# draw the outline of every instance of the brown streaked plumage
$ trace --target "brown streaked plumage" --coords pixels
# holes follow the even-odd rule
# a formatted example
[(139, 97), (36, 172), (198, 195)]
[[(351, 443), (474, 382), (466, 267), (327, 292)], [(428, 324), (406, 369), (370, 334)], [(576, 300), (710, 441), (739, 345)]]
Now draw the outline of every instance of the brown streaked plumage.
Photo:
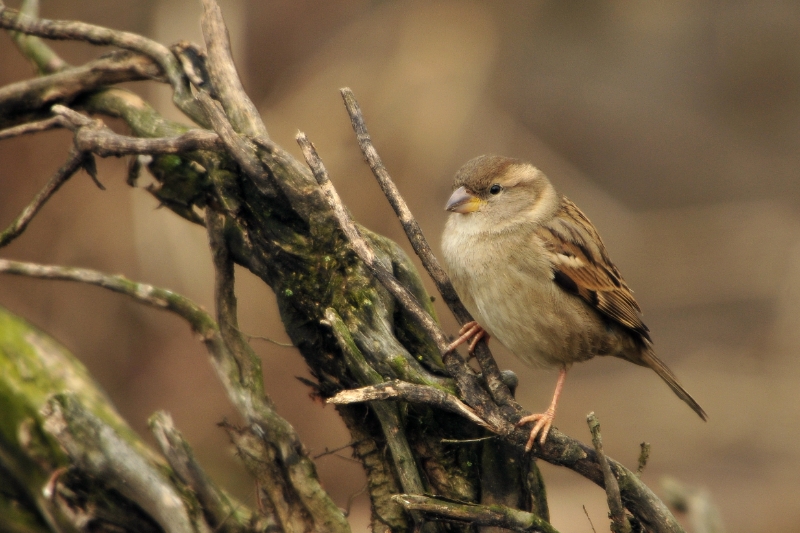
[(705, 421), (706, 413), (678, 382), (673, 373), (654, 355), (649, 331), (641, 318), (641, 311), (624, 279), (609, 258), (601, 238), (592, 224), (573, 202), (557, 193), (543, 173), (531, 165), (520, 160), (496, 156), (481, 156), (466, 163), (457, 173), (447, 209), (452, 212), (448, 219), (442, 241), (445, 262), (457, 291), (477, 322), (465, 325), (454, 347), (471, 339), (470, 349), (487, 333), (495, 337), (516, 355), (529, 364), (561, 367), (552, 403), (546, 412), (523, 418), (519, 423), (536, 422), (527, 445), (529, 450), (538, 434), (543, 444), (549, 430), (567, 370), (572, 363), (601, 355), (612, 355), (652, 369)]

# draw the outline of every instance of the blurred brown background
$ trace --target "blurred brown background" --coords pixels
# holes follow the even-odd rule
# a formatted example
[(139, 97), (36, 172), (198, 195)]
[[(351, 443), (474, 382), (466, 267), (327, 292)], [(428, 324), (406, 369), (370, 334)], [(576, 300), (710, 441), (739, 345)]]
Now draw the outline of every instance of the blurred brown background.
[[(652, 442), (653, 453), (643, 479), (655, 490), (664, 474), (708, 490), (718, 504), (729, 532), (792, 531), (800, 519), (800, 210), (800, 5), (796, 2), (595, 2), (533, 1), (469, 2), (230, 0), (222, 3), (246, 88), (259, 107), (274, 139), (299, 155), (292, 137), (301, 128), (316, 143), (343, 197), (360, 222), (405, 244), (403, 235), (360, 156), (337, 90), (350, 85), (359, 99), (377, 147), (429, 238), (438, 245), (452, 173), (468, 158), (488, 151), (535, 161), (593, 220), (644, 310), (659, 352), (711, 416), (705, 425), (650, 372), (615, 360), (597, 360), (572, 367), (556, 422), (560, 430), (588, 441), (585, 415), (593, 409), (601, 419), (607, 453), (634, 468), (640, 441)], [(251, 504), (253, 490), (216, 423), (234, 415), (205, 360), (204, 350), (179, 320), (95, 288), (0, 277), (0, 302), (55, 335), (85, 362), (133, 426), (146, 436), (146, 419), (156, 408), (170, 411), (214, 477)], [(100, 161), (100, 177), (109, 190), (99, 192), (84, 175), (71, 179), (18, 240), (2, 251), (2, 257), (97, 268), (174, 289), (211, 307), (211, 269), (203, 232), (156, 205), (148, 194), (124, 185), (124, 161)], [(182, 38), (201, 42), (196, 0), (98, 2), (62, 0), (43, 3), (43, 16), (76, 19), (142, 33), (168, 44)], [(296, 351), (254, 340), (264, 360), (267, 389), (314, 455), (349, 442), (334, 410), (314, 403), (294, 376), (308, 375)], [(70, 136), (57, 132), (0, 143), (0, 226), (6, 226), (64, 160)], [(544, 465), (554, 524), (561, 531), (591, 531), (581, 506), (585, 504), (599, 532), (607, 527), (604, 493), (575, 474)], [(248, 333), (285, 340), (270, 291), (245, 271), (238, 279), (242, 326)], [(345, 451), (318, 459), (320, 474), (341, 507), (363, 486), (364, 477)], [(530, 410), (543, 409), (552, 393), (556, 374), (527, 369), (494, 344), (499, 363), (520, 375), (519, 400)], [(0, 38), (0, 84), (30, 77), (31, 70), (4, 34)], [(68, 61), (81, 64), (102, 51), (85, 44), (53, 43)], [(173, 118), (167, 88), (138, 83), (132, 87)], [(355, 531), (367, 527), (368, 498), (356, 496), (352, 518)], [(455, 323), (441, 310), (446, 327), (455, 332)]]

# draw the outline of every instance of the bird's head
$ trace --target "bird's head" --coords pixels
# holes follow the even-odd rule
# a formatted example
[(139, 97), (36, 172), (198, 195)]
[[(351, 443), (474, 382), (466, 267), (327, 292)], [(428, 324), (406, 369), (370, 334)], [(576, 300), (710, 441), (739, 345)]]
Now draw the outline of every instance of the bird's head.
[(550, 218), (558, 207), (558, 195), (544, 174), (534, 166), (521, 160), (499, 156), (483, 155), (469, 161), (458, 170), (454, 182), (454, 191), (447, 202), (446, 210), (455, 214), (450, 217), (465, 217), (473, 223), (490, 225), (495, 232), (520, 223), (539, 223)]

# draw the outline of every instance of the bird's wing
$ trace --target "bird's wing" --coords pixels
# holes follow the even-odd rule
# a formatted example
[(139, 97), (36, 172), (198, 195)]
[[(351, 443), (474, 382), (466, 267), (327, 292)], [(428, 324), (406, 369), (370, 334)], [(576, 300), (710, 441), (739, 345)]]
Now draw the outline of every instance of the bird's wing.
[(648, 328), (643, 322), (640, 315), (641, 311), (630, 290), (618, 270), (608, 257), (605, 247), (597, 231), (585, 215), (568, 198), (563, 198), (559, 210), (551, 221), (540, 227), (537, 237), (551, 254), (554, 272), (554, 281), (564, 290), (580, 297), (600, 313), (635, 332), (647, 341), (651, 341)]

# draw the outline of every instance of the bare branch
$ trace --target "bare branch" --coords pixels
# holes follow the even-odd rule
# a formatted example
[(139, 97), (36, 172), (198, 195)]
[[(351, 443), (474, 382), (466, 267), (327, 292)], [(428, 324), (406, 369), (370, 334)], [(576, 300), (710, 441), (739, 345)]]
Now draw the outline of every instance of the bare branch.
[(198, 111), (187, 80), (176, 58), (168, 48), (157, 42), (134, 33), (115, 30), (77, 21), (65, 21), (34, 18), (0, 5), (0, 27), (30, 35), (56, 40), (70, 40), (83, 41), (97, 45), (110, 45), (141, 53), (153, 59), (162, 69), (173, 88), (173, 101), (186, 115), (202, 124), (203, 117)]
[(18, 217), (0, 234), (0, 248), (5, 246), (19, 236), (42, 207), (64, 183), (78, 171), (84, 163), (85, 159), (85, 155), (75, 150), (71, 150), (68, 160), (54, 175), (45, 186), (36, 196), (29, 205), (25, 207)]
[[(397, 405), (393, 403), (381, 402), (375, 402), (370, 405), (378, 419), (385, 439), (390, 450), (396, 473), (403, 491), (413, 494), (421, 494), (425, 491), (413, 453), (408, 442), (405, 431), (397, 431), (403, 425)], [(325, 313), (326, 319), (330, 324), (347, 363), (348, 368), (358, 381), (365, 384), (382, 382), (383, 378), (366, 362), (363, 355), (358, 349), (345, 325), (335, 310), (328, 308)], [(416, 523), (421, 524), (420, 516), (416, 513), (412, 513), (412, 517)]]
[(625, 509), (622, 504), (618, 482), (612, 471), (608, 461), (604, 455), (599, 421), (593, 411), (587, 417), (587, 421), (592, 437), (593, 444), (597, 453), (597, 459), (600, 464), (602, 471), (610, 514), (611, 522), (611, 529), (616, 533), (631, 533), (631, 526), (625, 514)]
[(131, 155), (132, 154), (179, 154), (199, 150), (212, 150), (221, 148), (221, 142), (216, 134), (207, 130), (193, 129), (176, 137), (154, 138), (141, 138), (119, 135), (108, 129), (98, 130), (83, 128), (77, 132), (75, 139), (76, 146), (81, 150), (89, 151), (102, 157)]
[[(438, 261), (424, 236), (420, 227), (390, 176), (372, 143), (360, 108), (350, 88), (341, 88), (341, 93), (360, 147), (366, 161), (370, 167), (381, 188), (398, 217), (415, 252), (436, 285), (437, 289), (455, 317), (462, 325), (474, 320), (459, 298), (448, 276)], [(490, 391), (499, 405), (511, 405), (518, 413), (520, 409), (502, 378), (499, 369), (493, 358), (486, 342), (478, 342), (475, 354), (482, 369)]]
[(419, 385), (397, 380), (366, 387), (342, 391), (325, 401), (329, 403), (338, 404), (345, 404), (379, 400), (401, 400), (413, 403), (427, 404), (462, 416), (480, 426), (498, 432), (494, 428), (477, 416), (474, 411), (451, 394), (431, 386)]
[(124, 82), (148, 79), (162, 79), (163, 75), (161, 69), (149, 57), (135, 53), (118, 51), (78, 67), (69, 68), (49, 75), (10, 84), (0, 89), (0, 123), (6, 123), (18, 117), (23, 117), (28, 114), (40, 112), (55, 103), (70, 103), (81, 94), (106, 86)]
[(253, 137), (268, 139), (267, 130), (254, 105), (244, 90), (234, 64), (230, 47), (230, 39), (219, 7), (215, 0), (203, 0), (204, 13), (201, 20), (201, 24), (208, 55), (206, 64), (215, 95), (222, 105), (229, 120), (237, 132)]
[(38, 133), (52, 129), (68, 127), (68, 123), (61, 116), (56, 116), (50, 118), (5, 129), (0, 131), (0, 140), (12, 138), (25, 135)]
[(526, 512), (500, 505), (490, 505), (486, 506), (463, 502), (459, 502), (417, 495), (401, 494), (392, 498), (409, 510), (415, 510), (432, 519), (466, 523), (481, 526), (502, 528), (520, 532), (558, 533), (556, 529), (545, 520), (532, 513)]
[(446, 273), (439, 263), (423, 234), (420, 227), (390, 176), (373, 144), (365, 124), (362, 112), (350, 88), (339, 89), (343, 99), (353, 127), (360, 149), (384, 193), (397, 215), (415, 252), (420, 258), (424, 267), (435, 283), (446, 304), (451, 308), (459, 321), (463, 323), (473, 320), (469, 313), (461, 302)]
[(219, 136), (228, 153), (233, 157), (247, 175), (255, 181), (264, 181), (265, 170), (257, 156), (253, 146), (248, 146), (245, 142), (237, 133), (226, 116), (220, 104), (215, 100), (204, 90), (200, 90), (197, 97), (213, 129)]
[(222, 145), (217, 134), (204, 129), (192, 129), (175, 137), (153, 138), (146, 138), (126, 136), (115, 133), (99, 120), (87, 117), (65, 106), (57, 104), (52, 107), (52, 111), (57, 114), (64, 125), (75, 131), (75, 145), (79, 151), (93, 153), (101, 157), (120, 156), (135, 154), (173, 154), (182, 153), (198, 150), (211, 150), (220, 149)]
[[(258, 398), (264, 397), (263, 380), (260, 361), (238, 328), (237, 304), (234, 287), (234, 270), (224, 238), (225, 216), (207, 209), (206, 216), (206, 224), (215, 272), (215, 304), (220, 332), (228, 353), (232, 355), (238, 368), (240, 385), (247, 390), (248, 395)], [(252, 407), (243, 413), (251, 420), (255, 415), (255, 411)], [(251, 403), (254, 399), (250, 399), (247, 403)], [(270, 402), (269, 408), (274, 409)]]
[(149, 425), (161, 450), (178, 478), (195, 493), (209, 524), (214, 530), (229, 533), (244, 533), (251, 530), (241, 524), (253, 524), (257, 521), (261, 522), (254, 529), (265, 530), (277, 526), (274, 521), (259, 517), (240, 504), (231, 501), (225, 493), (210, 479), (196, 460), (189, 445), (174, 425), (171, 416), (160, 410), (150, 418)]
[(147, 284), (135, 282), (119, 275), (109, 275), (98, 271), (87, 269), (44, 265), (0, 259), (0, 273), (11, 274), (43, 279), (74, 281), (97, 286), (132, 297), (137, 301), (153, 307), (170, 311), (185, 319), (205, 344), (211, 355), (217, 370), (234, 404), (238, 407), (248, 403), (241, 400), (238, 388), (238, 371), (234, 359), (228, 352), (221, 338), (217, 324), (207, 312), (190, 300), (176, 293)]
[[(24, 56), (31, 60), (39, 74), (45, 74), (59, 71), (70, 66), (64, 61), (37, 37), (18, 32), (10, 32), (13, 40)], [(22, 0), (19, 12), (30, 17), (38, 17), (39, 11), (39, 0)]]
[(84, 408), (73, 394), (62, 393), (53, 396), (48, 402), (43, 413), (45, 418), (44, 429), (54, 436), (65, 450), (74, 464), (89, 475), (99, 478), (136, 503), (152, 516), (167, 532), (182, 533), (197, 533), (180, 496), (161, 472), (128, 443), (112, 428)]
[(306, 160), (322, 190), (330, 208), (334, 213), (342, 230), (356, 253), (370, 270), (414, 318), (417, 322), (428, 334), (435, 343), (442, 354), (447, 352), (448, 342), (442, 331), (430, 315), (424, 311), (418, 301), (405, 287), (401, 285), (388, 269), (377, 261), (375, 254), (371, 247), (361, 235), (341, 201), (329, 178), (326, 170), (314, 147), (303, 132), (297, 134), (296, 139), (302, 150)]
[(225, 216), (209, 210), (205, 214), (215, 271), (215, 299), (220, 332), (226, 350), (236, 362), (238, 374), (238, 407), (250, 423), (247, 429), (227, 427), (228, 431), (247, 467), (268, 490), (269, 505), (275, 512), (284, 529), (291, 530), (303, 523), (302, 530), (311, 529), (322, 532), (349, 532), (349, 527), (343, 514), (322, 488), (314, 471), (314, 466), (293, 427), (275, 411), (274, 403), (264, 394), (261, 362), (238, 329), (237, 306), (234, 288), (234, 269), (224, 236)]

